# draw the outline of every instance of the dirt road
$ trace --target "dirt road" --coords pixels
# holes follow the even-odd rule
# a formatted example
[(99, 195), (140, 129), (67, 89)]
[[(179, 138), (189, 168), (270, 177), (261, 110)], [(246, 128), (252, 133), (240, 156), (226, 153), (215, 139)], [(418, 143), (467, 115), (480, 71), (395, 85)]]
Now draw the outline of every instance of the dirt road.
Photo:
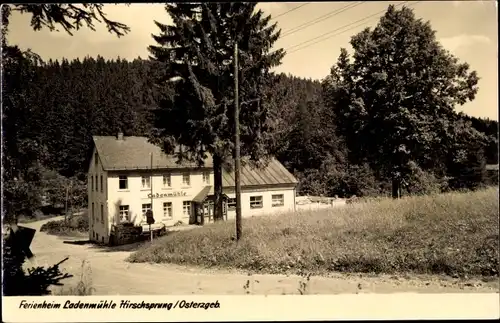
[[(240, 272), (225, 270), (211, 270), (173, 265), (143, 264), (133, 264), (125, 261), (132, 251), (120, 251), (88, 245), (67, 244), (62, 242), (69, 239), (48, 235), (39, 231), (42, 224), (49, 220), (45, 220), (24, 225), (38, 230), (30, 248), (35, 255), (35, 264), (46, 266), (53, 265), (66, 257), (70, 257), (60, 268), (76, 276), (66, 281), (65, 286), (75, 286), (82, 271), (82, 261), (87, 261), (91, 269), (92, 286), (95, 288), (94, 295), (175, 294), (243, 294), (247, 293), (265, 295), (278, 294), (298, 294), (302, 278), (298, 276), (270, 275), (250, 275)], [(428, 293), (478, 292), (483, 293), (498, 292), (499, 286), (498, 281), (488, 282), (478, 281), (460, 281), (456, 279), (429, 276), (408, 278), (385, 276), (370, 277), (357, 275), (336, 274), (331, 277), (312, 277), (305, 292), (312, 294), (369, 293), (417, 292)], [(244, 287), (249, 280), (248, 288)]]

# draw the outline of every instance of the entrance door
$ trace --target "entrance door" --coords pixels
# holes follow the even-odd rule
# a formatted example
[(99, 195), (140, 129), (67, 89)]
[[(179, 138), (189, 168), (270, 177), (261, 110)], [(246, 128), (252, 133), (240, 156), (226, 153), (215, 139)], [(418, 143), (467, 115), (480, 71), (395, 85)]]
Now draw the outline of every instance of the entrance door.
[(223, 217), (227, 222), (227, 201), (225, 198), (223, 201)]
[[(205, 221), (209, 223), (214, 221), (214, 211), (215, 209), (214, 202), (210, 200), (208, 200), (203, 203), (202, 210), (202, 214), (205, 218)], [(227, 219), (227, 202), (225, 199), (223, 202), (223, 217), (226, 221)]]
[(192, 215), (192, 202), (190, 201), (183, 201), (183, 209), (182, 222), (189, 224), (191, 223)]

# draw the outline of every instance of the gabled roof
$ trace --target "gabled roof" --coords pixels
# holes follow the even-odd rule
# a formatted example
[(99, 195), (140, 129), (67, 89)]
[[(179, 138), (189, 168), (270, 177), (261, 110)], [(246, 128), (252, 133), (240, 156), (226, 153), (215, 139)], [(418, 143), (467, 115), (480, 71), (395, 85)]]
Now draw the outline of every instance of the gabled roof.
[[(290, 184), (295, 184), (298, 182), (292, 174), (275, 158), (271, 158), (269, 162), (265, 167), (259, 168), (255, 168), (248, 164), (242, 164), (240, 172), (241, 186), (258, 186), (267, 185)], [(222, 179), (223, 187), (234, 187), (235, 185), (234, 171), (223, 170)]]
[[(199, 168), (196, 163), (184, 162), (178, 165), (176, 156), (165, 154), (160, 147), (149, 142), (146, 137), (130, 136), (124, 136), (122, 140), (118, 140), (116, 136), (93, 136), (93, 141), (103, 167), (106, 171), (119, 170), (151, 169), (151, 154), (153, 154), (153, 168), (158, 169)], [(211, 168), (213, 167), (211, 156), (209, 154), (204, 167)]]
[(199, 203), (203, 202), (208, 195), (213, 194), (213, 187), (211, 186), (205, 186), (193, 199), (193, 201)]
[[(112, 171), (144, 169), (144, 170), (151, 169), (151, 152), (153, 155), (153, 169), (170, 169), (197, 168), (197, 164), (185, 162), (178, 164), (175, 156), (165, 154), (160, 147), (150, 143), (146, 137), (129, 136), (125, 137), (120, 141), (114, 136), (93, 136), (93, 140), (103, 168), (108, 171)], [(259, 168), (255, 168), (248, 164), (242, 164), (240, 173), (241, 185), (246, 187), (251, 186), (295, 184), (298, 182), (295, 178), (278, 160), (273, 157), (265, 167)], [(224, 188), (229, 187), (234, 187), (235, 183), (234, 176), (234, 172), (227, 169), (223, 169), (222, 179)], [(205, 162), (204, 168), (213, 168), (213, 163), (211, 155), (207, 154)]]
[[(198, 203), (200, 203), (204, 201), (208, 198), (214, 195), (214, 191), (213, 186), (209, 185), (211, 186), (206, 186), (191, 200)], [(223, 198), (228, 198), (226, 194), (223, 193)]]

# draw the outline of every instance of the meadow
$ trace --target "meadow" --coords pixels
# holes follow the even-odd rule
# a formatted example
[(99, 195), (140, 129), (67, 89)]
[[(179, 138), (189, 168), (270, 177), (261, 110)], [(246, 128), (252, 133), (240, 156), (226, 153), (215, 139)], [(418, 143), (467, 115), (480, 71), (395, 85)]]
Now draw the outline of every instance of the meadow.
[(198, 229), (171, 233), (143, 246), (127, 259), (131, 262), (169, 263), (207, 267), (224, 267), (264, 273), (326, 274), (330, 272), (443, 274), (455, 277), (482, 276), (499, 276), (499, 209), (498, 188), (489, 188), (482, 191), (406, 197), (398, 200), (386, 199), (357, 203), (337, 208), (243, 219), (243, 238), (238, 242), (234, 240), (235, 225), (233, 221), (206, 225)]

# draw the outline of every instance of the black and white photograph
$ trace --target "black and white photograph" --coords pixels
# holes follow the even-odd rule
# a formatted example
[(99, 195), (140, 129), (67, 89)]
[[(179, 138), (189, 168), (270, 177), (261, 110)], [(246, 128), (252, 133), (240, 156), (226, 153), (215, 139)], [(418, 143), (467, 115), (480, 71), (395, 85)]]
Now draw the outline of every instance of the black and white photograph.
[(497, 1), (339, 1), (333, 2), (229, 2), (2, 4), (2, 237), (3, 296), (229, 295), (345, 295), (408, 293), (499, 293), (498, 43)]

